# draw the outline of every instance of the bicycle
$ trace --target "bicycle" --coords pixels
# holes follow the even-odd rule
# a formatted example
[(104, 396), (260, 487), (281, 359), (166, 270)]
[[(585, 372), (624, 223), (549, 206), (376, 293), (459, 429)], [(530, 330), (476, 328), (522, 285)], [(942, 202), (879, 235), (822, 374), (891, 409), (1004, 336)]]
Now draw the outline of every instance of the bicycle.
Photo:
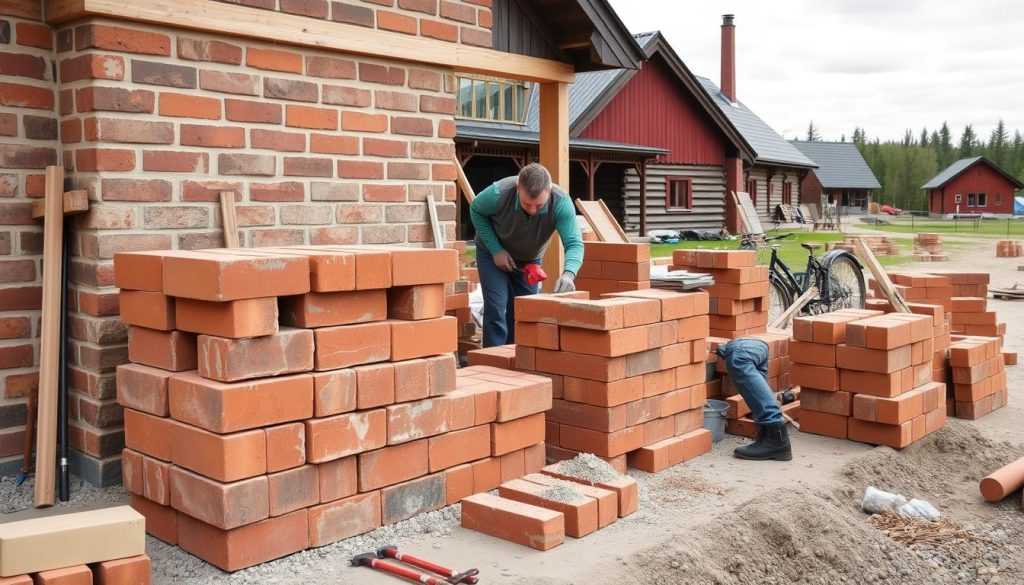
[(792, 303), (812, 286), (816, 286), (818, 294), (800, 311), (801, 315), (821, 314), (847, 308), (865, 308), (866, 288), (862, 265), (850, 251), (833, 249), (818, 257), (813, 253), (822, 247), (821, 243), (805, 242), (800, 245), (809, 253), (805, 272), (793, 272), (787, 264), (778, 257), (778, 245), (769, 242), (788, 238), (794, 234), (783, 234), (775, 236), (744, 234), (741, 238), (740, 249), (757, 249), (759, 241), (772, 248), (769, 266), (769, 323), (774, 323), (776, 319), (790, 307)]

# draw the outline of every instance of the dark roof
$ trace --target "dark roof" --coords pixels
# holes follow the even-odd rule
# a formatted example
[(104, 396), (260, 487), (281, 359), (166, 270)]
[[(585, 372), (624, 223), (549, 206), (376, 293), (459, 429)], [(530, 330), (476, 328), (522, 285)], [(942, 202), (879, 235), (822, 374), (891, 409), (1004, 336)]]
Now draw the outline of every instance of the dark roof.
[(959, 159), (953, 163), (922, 186), (922, 189), (933, 189), (941, 187), (979, 162), (983, 162), (1012, 182), (1019, 189), (1024, 187), (1024, 183), (995, 164), (982, 156)]
[(756, 163), (770, 163), (809, 168), (816, 167), (815, 163), (777, 133), (766, 123), (741, 102), (731, 103), (714, 82), (706, 78), (698, 77), (704, 89), (712, 98), (716, 106), (721, 110), (756, 153)]
[(790, 142), (799, 150), (818, 165), (814, 172), (823, 187), (829, 189), (837, 188), (860, 189), (880, 189), (881, 186), (854, 143), (850, 142), (798, 141), (794, 140)]
[[(501, 124), (464, 120), (457, 120), (457, 139), (461, 141), (478, 140), (496, 144), (527, 144), (534, 145), (540, 142), (539, 133), (524, 126), (508, 124)], [(570, 138), (569, 144), (570, 148), (598, 152), (614, 152), (647, 155), (654, 157), (667, 153), (667, 150), (640, 145), (635, 145), (602, 140), (582, 138)]]

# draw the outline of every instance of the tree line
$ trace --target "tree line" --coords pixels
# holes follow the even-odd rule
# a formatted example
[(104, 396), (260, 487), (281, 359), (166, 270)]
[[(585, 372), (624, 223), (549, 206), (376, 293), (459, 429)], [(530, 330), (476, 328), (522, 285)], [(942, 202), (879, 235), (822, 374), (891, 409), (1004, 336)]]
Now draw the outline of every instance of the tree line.
[[(966, 126), (957, 140), (945, 121), (938, 129), (929, 130), (925, 127), (918, 133), (908, 129), (901, 140), (868, 139), (864, 128), (855, 127), (851, 139), (883, 187), (875, 193), (875, 201), (903, 209), (924, 211), (928, 209), (927, 197), (921, 186), (952, 163), (963, 158), (983, 156), (1014, 176), (1020, 178), (1024, 177), (1024, 137), (1020, 130), (1014, 130), (1012, 137), (1001, 118), (987, 139), (978, 135), (970, 124)], [(805, 140), (822, 141), (820, 133), (812, 121), (809, 126)], [(839, 141), (846, 142), (847, 138), (844, 134)]]

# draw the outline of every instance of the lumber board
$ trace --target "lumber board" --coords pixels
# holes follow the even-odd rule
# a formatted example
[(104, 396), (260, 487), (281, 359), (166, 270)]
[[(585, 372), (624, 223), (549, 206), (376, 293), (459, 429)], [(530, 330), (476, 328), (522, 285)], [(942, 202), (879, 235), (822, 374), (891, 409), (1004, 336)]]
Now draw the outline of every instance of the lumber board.
[(35, 507), (48, 507), (54, 504), (56, 443), (58, 416), (59, 368), (60, 334), (61, 282), (64, 219), (63, 212), (63, 194), (64, 168), (60, 166), (47, 166), (45, 173), (45, 206), (43, 247), (39, 377), (37, 415), (36, 463), (34, 501)]
[[(63, 193), (63, 211), (64, 215), (72, 215), (87, 212), (89, 208), (88, 190), (75, 190)], [(40, 219), (44, 217), (45, 213), (45, 198), (33, 201), (32, 210), (32, 215), (33, 219)]]
[(629, 243), (628, 238), (602, 199), (592, 201), (577, 199), (575, 204), (601, 242)]
[(237, 223), (237, 213), (235, 203), (235, 197), (236, 193), (233, 191), (220, 192), (220, 205), (221, 209), (225, 243), (225, 248), (236, 248), (240, 247)]
[(733, 194), (736, 199), (738, 215), (743, 223), (747, 233), (756, 234), (765, 234), (764, 230), (753, 202), (748, 193), (744, 192), (735, 192), (734, 190)]
[(816, 286), (812, 286), (795, 300), (791, 306), (772, 323), (768, 327), (779, 329), (783, 329), (787, 327), (790, 320), (817, 295), (818, 291)]
[(870, 248), (864, 238), (859, 237), (854, 240), (859, 255), (865, 263), (882, 290), (890, 304), (897, 312), (909, 313), (911, 312), (908, 305), (894, 285)]
[[(539, 153), (540, 163), (546, 167), (550, 174), (553, 182), (569, 193), (569, 92), (567, 83), (541, 83), (540, 88)], [(542, 284), (542, 292), (553, 292), (554, 286), (564, 268), (564, 250), (560, 236), (556, 231), (550, 240), (542, 261), (542, 266), (548, 277)]]
[(445, 247), (445, 243), (444, 237), (438, 217), (438, 214), (435, 201), (433, 197), (428, 195), (426, 199), (427, 208), (434, 241), (435, 248), (441, 249)]
[(472, 204), (475, 198), (475, 194), (471, 185), (470, 184), (463, 168), (457, 157), (453, 154), (452, 160), (457, 170), (457, 175), (456, 180), (457, 184), (460, 189), (467, 204)]
[(170, 23), (179, 28), (261, 40), (272, 43), (324, 49), (358, 55), (430, 64), (453, 69), (457, 72), (475, 73), (527, 81), (572, 83), (575, 79), (574, 66), (559, 61), (503, 52), (492, 49), (461, 44), (327, 20), (206, 0), (131, 0), (46, 0), (46, 18), (51, 25), (92, 16), (108, 16), (118, 19), (164, 26)]
[(66, 567), (131, 557), (145, 553), (145, 518), (128, 505), (98, 510), (48, 516), (0, 524), (0, 577), (8, 577)]

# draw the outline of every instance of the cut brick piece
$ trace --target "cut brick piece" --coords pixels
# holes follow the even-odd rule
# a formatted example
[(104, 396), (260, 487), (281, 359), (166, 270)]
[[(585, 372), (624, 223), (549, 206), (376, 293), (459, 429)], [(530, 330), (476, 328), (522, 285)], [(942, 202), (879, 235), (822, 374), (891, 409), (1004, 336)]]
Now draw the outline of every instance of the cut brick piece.
[(191, 332), (235, 339), (271, 335), (278, 331), (278, 307), (276, 298), (260, 298), (221, 302), (213, 302), (178, 298), (176, 302), (176, 322), (179, 329)]
[(188, 516), (225, 530), (254, 523), (269, 517), (268, 483), (265, 476), (256, 477), (227, 484), (219, 483), (177, 467), (172, 467), (170, 472), (171, 506)]
[(576, 498), (569, 500), (567, 496), (556, 500), (544, 495), (549, 491), (549, 487), (518, 479), (514, 479), (501, 484), (498, 489), (500, 497), (556, 511), (564, 514), (564, 525), (566, 535), (579, 538), (596, 531), (599, 527), (598, 518), (598, 502), (579, 491)]
[(561, 464), (557, 463), (546, 467), (541, 471), (546, 475), (573, 482), (597, 487), (614, 492), (618, 499), (618, 517), (624, 517), (636, 511), (638, 507), (638, 488), (636, 482), (633, 478), (624, 475), (612, 480), (601, 482), (596, 482), (566, 474)]
[(194, 373), (183, 373), (171, 378), (169, 392), (170, 412), (175, 419), (218, 433), (226, 433), (310, 418), (313, 413), (313, 381), (310, 375), (294, 375), (231, 383), (224, 383), (206, 379)]
[(280, 323), (297, 327), (313, 328), (364, 323), (385, 320), (387, 313), (387, 296), (385, 290), (366, 290), (361, 291), (317, 293), (311, 292), (303, 295), (284, 297), (280, 299)]
[(396, 383), (393, 364), (388, 363), (359, 366), (352, 368), (356, 376), (356, 400), (358, 409), (364, 409), (388, 405), (394, 403)]
[(618, 520), (618, 498), (614, 491), (565, 480), (541, 473), (537, 472), (531, 472), (520, 479), (543, 486), (570, 486), (579, 491), (586, 496), (598, 501), (598, 527), (602, 528)]
[(445, 315), (445, 296), (443, 284), (425, 284), (410, 286), (396, 286), (387, 290), (387, 304), (386, 311), (388, 319), (401, 320), (418, 320), (439, 318)]
[(175, 372), (190, 370), (197, 368), (197, 342), (196, 335), (180, 331), (162, 331), (138, 327), (129, 327), (128, 357), (130, 361)]
[[(892, 425), (899, 425), (923, 414), (925, 389), (920, 389), (907, 392), (893, 398), (883, 398), (861, 394), (855, 395), (853, 401), (853, 417), (861, 420)], [(800, 399), (803, 400), (803, 392)]]
[(101, 562), (92, 565), (93, 581), (94, 585), (149, 585), (151, 581), (151, 562), (148, 555), (143, 554), (132, 557)]
[(346, 457), (317, 465), (319, 480), (319, 489), (321, 502), (326, 503), (357, 494), (357, 462), (356, 457)]
[(269, 512), (271, 517), (278, 516), (297, 510), (309, 507), (320, 503), (319, 486), (319, 474), (316, 466), (306, 465), (300, 467), (268, 475)]
[(314, 367), (317, 371), (331, 370), (364, 364), (385, 361), (391, 358), (391, 327), (388, 321), (362, 324), (320, 328), (314, 331), (315, 344)]
[(476, 366), (488, 366), (510, 370), (515, 370), (516, 344), (511, 344), (477, 349), (466, 352), (467, 362), (469, 367)]
[(171, 437), (173, 432), (172, 428), (176, 423), (168, 418), (156, 417), (146, 413), (127, 408), (124, 411), (124, 430), (126, 447), (165, 461), (172, 461)]
[(314, 389), (314, 417), (324, 417), (356, 410), (357, 396), (357, 377), (354, 369), (348, 369), (326, 372), (313, 373)]
[(308, 257), (310, 272), (310, 286), (312, 292), (331, 292), (356, 290), (356, 258), (355, 254), (339, 251), (300, 247), (286, 247), (284, 248), (260, 248), (259, 252), (268, 253), (279, 253), (287, 255), (303, 255)]
[(473, 493), (479, 493), (489, 491), (497, 488), (501, 481), (500, 458), (494, 457), (490, 457), (472, 463), (473, 473)]
[(565, 535), (565, 519), (562, 513), (487, 494), (480, 493), (462, 500), (462, 527), (539, 550), (548, 550), (563, 543)]
[(386, 412), (382, 409), (344, 414), (330, 417), (305, 420), (306, 450), (307, 460), (312, 463), (321, 463), (379, 448), (385, 446), (387, 437)]
[(560, 339), (558, 325), (551, 323), (535, 323), (520, 321), (517, 319), (515, 326), (515, 336), (516, 344), (532, 347), (555, 350), (560, 349), (559, 339)]
[(512, 421), (491, 424), (491, 455), (500, 456), (544, 441), (545, 433), (545, 418), (544, 413), (538, 413), (533, 415)]
[(121, 290), (119, 294), (120, 320), (125, 324), (166, 331), (175, 329), (175, 303), (174, 298), (159, 293), (144, 291)]
[(305, 329), (282, 328), (275, 334), (256, 338), (236, 339), (200, 335), (198, 339), (199, 365), (199, 376), (223, 382), (229, 382), (310, 371), (313, 367), (313, 332)]
[(213, 479), (224, 482), (230, 482), (257, 476), (267, 472), (267, 450), (266, 435), (262, 429), (258, 429), (223, 435), (215, 434), (193, 426), (179, 423), (172, 426), (171, 447), (171, 460), (176, 465)]
[(310, 528), (307, 511), (300, 510), (290, 514), (273, 518), (231, 530), (222, 530), (182, 514), (179, 519), (179, 546), (184, 550), (226, 571), (234, 571), (263, 563), (301, 551), (310, 546)]
[(855, 396), (847, 392), (837, 391), (828, 391), (810, 388), (802, 388), (799, 397), (801, 410), (821, 412), (843, 416), (850, 416), (851, 412), (851, 400)]
[(496, 387), (496, 422), (503, 422), (523, 418), (530, 415), (550, 410), (552, 404), (550, 380), (539, 376), (531, 375), (524, 375), (513, 378), (508, 378), (506, 382)]
[(138, 252), (123, 252), (114, 254), (114, 285), (122, 289), (161, 292), (163, 287), (163, 261), (165, 256), (176, 252), (164, 251), (142, 251)]
[(473, 494), (473, 469), (472, 465), (464, 464), (449, 468), (444, 471), (446, 490), (446, 505), (451, 505), (457, 503), (464, 498)]
[(486, 424), (447, 433), (429, 439), (428, 444), (429, 472), (433, 473), (450, 467), (488, 457), (490, 453), (490, 427)]
[(295, 422), (266, 428), (266, 463), (268, 472), (272, 473), (300, 466), (306, 463), (305, 446), (305, 425), (300, 422)]
[(425, 359), (415, 359), (394, 363), (394, 377), (396, 381), (394, 401), (399, 403), (423, 399), (432, 395), (430, 385), (431, 362)]
[[(418, 440), (365, 453), (361, 453), (358, 457), (358, 483), (360, 492), (365, 492), (404, 482), (427, 474), (428, 468), (428, 457), (427, 440)], [(395, 465), (398, 461), (403, 462), (399, 465)]]
[(682, 462), (683, 445), (684, 441), (682, 437), (671, 437), (657, 442), (653, 442), (644, 447), (628, 453), (628, 466), (650, 473), (655, 473)]
[(436, 319), (428, 319), (417, 321), (400, 321), (394, 320), (386, 322), (391, 326), (391, 361), (399, 361), (450, 353), (457, 351), (457, 318), (447, 316)]
[(278, 256), (268, 255), (250, 256), (189, 252), (163, 258), (163, 292), (168, 295), (210, 301), (220, 301), (304, 294), (310, 290), (308, 258), (301, 256)]
[(118, 366), (116, 375), (117, 395), (118, 404), (130, 408), (162, 417), (168, 416), (168, 401), (167, 396), (169, 379), (173, 374), (165, 370), (138, 364), (125, 364)]
[(36, 585), (91, 585), (93, 581), (93, 576), (89, 567), (85, 565), (78, 565), (69, 567), (48, 570), (39, 572), (34, 575), (33, 580)]
[(382, 510), (380, 492), (372, 491), (310, 508), (308, 530), (310, 546), (319, 547), (370, 531), (381, 526), (381, 514)]
[(385, 488), (381, 490), (382, 524), (387, 525), (411, 518), (417, 515), (440, 509), (445, 506), (446, 492), (445, 474), (441, 473), (423, 477)]

